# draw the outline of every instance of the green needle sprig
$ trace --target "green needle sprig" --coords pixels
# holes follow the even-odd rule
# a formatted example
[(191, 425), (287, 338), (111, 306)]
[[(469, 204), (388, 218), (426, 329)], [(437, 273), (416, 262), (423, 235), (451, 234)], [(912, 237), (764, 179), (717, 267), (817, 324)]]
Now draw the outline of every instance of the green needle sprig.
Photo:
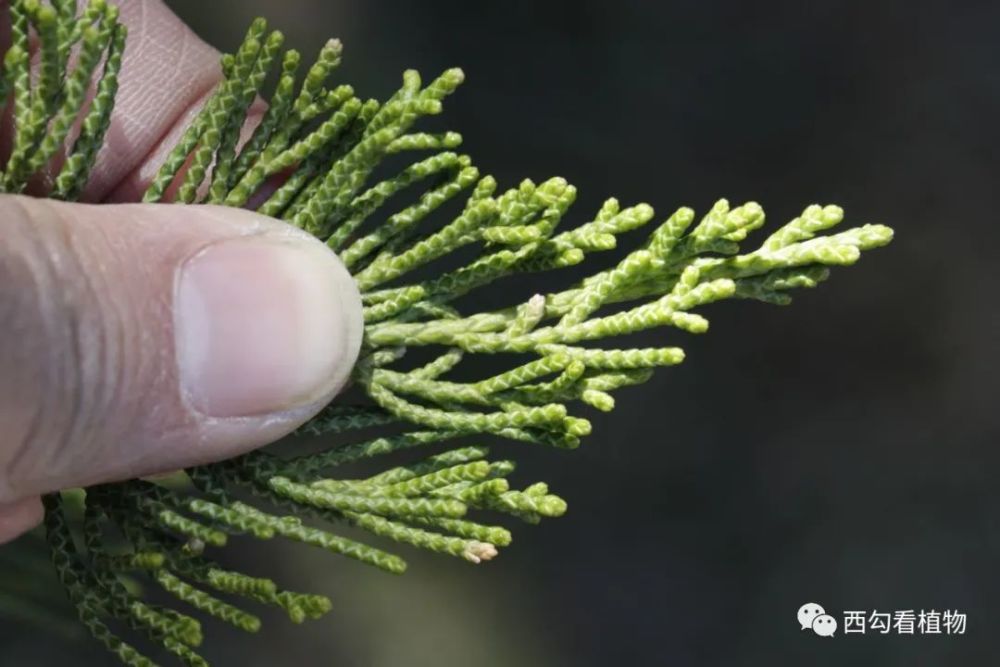
[[(572, 449), (593, 429), (578, 407), (613, 410), (615, 390), (647, 381), (656, 369), (684, 361), (679, 347), (633, 348), (614, 340), (645, 329), (670, 327), (698, 335), (709, 329), (700, 307), (725, 299), (748, 299), (787, 305), (792, 289), (816, 287), (833, 267), (854, 264), (863, 252), (889, 243), (893, 230), (872, 224), (832, 233), (844, 218), (840, 207), (812, 205), (748, 250), (742, 246), (766, 223), (763, 209), (752, 201), (733, 207), (723, 198), (702, 217), (682, 206), (661, 222), (647, 203), (623, 206), (614, 198), (577, 225), (566, 221), (577, 190), (560, 177), (506, 188), (474, 166), (455, 131), (430, 134), (414, 128), (424, 116), (436, 115), (465, 77), (452, 68), (426, 84), (415, 70), (404, 73), (401, 88), (385, 102), (357, 97), (353, 87), (331, 81), (343, 52), (339, 41), (328, 41), (304, 76), (299, 76), (300, 54), (283, 48), (283, 36), (258, 18), (236, 53), (222, 57), (223, 80), (159, 169), (143, 201), (250, 207), (313, 233), (341, 256), (362, 291), (366, 335), (352, 381), (368, 399), (360, 405), (331, 404), (299, 430), (300, 435), (339, 437), (321, 451), (287, 458), (263, 450), (154, 481), (136, 480), (86, 489), (82, 517), (73, 509), (80, 492), (45, 497), (46, 533), (57, 575), (87, 630), (126, 665), (153, 665), (152, 661), (118, 636), (126, 627), (154, 641), (186, 665), (206, 665), (196, 650), (204, 636), (196, 612), (255, 633), (262, 623), (247, 605), (277, 605), (296, 623), (323, 616), (333, 605), (325, 596), (282, 590), (268, 578), (225, 570), (207, 555), (237, 535), (301, 542), (396, 574), (405, 571), (406, 561), (382, 548), (338, 534), (340, 525), (367, 531), (381, 543), (401, 543), (480, 564), (511, 543), (511, 532), (494, 522), (503, 514), (533, 524), (565, 514), (568, 505), (542, 482), (515, 489), (511, 460), (490, 460), (487, 447), (461, 442), (440, 450), (440, 442), (488, 437)], [(0, 180), (3, 192), (31, 192), (74, 200), (83, 190), (111, 117), (126, 37), (114, 5), (92, 0), (77, 14), (74, 0), (11, 2), (12, 39), (3, 61), (3, 90), (14, 120), (13, 145)], [(477, 312), (461, 297), (520, 273), (556, 271), (617, 247), (621, 234), (648, 227), (647, 240), (614, 265), (560, 291), (525, 294), (498, 311)], [(350, 473), (352, 463), (412, 450), (412, 462), (367, 476)], [(277, 80), (261, 123), (247, 128), (249, 110), (275, 68)], [(480, 357), (510, 359), (507, 370), (475, 380), (461, 379)], [(159, 588), (176, 600), (177, 610), (147, 602), (134, 580)], [(435, 212), (451, 202), (460, 211), (448, 220)], [(31, 68), (30, 38), (37, 40), (38, 68)], [(408, 364), (406, 357), (422, 348), (423, 365)], [(380, 165), (407, 163), (388, 177)]]

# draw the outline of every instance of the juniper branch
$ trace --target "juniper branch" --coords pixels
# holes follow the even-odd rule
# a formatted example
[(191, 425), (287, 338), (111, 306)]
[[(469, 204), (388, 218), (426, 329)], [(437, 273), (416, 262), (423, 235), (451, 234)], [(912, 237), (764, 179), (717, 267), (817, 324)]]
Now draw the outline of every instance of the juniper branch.
[[(502, 513), (531, 523), (564, 514), (567, 503), (539, 482), (517, 491), (509, 483), (513, 462), (487, 459), (488, 449), (468, 445), (418, 456), (416, 461), (357, 479), (343, 469), (356, 461), (483, 436), (574, 449), (593, 427), (575, 412), (581, 402), (607, 412), (615, 407), (614, 391), (647, 381), (656, 369), (683, 362), (682, 349), (614, 347), (612, 339), (651, 328), (670, 327), (694, 334), (705, 333), (709, 321), (697, 311), (711, 302), (736, 298), (786, 305), (794, 288), (812, 288), (827, 278), (831, 267), (854, 264), (863, 252), (889, 243), (893, 231), (879, 224), (826, 233), (843, 221), (838, 206), (811, 206), (749, 250), (740, 246), (766, 223), (763, 208), (751, 201), (735, 207), (720, 199), (700, 220), (690, 208), (679, 208), (658, 225), (652, 206), (607, 200), (591, 218), (573, 226), (564, 221), (577, 195), (574, 187), (561, 178), (523, 182), (506, 190), (455, 150), (462, 141), (457, 132), (431, 134), (413, 129), (423, 116), (434, 115), (465, 78), (461, 70), (451, 68), (425, 86), (416, 71), (405, 72), (401, 88), (384, 103), (359, 98), (351, 86), (328, 84), (343, 52), (338, 40), (328, 41), (304, 76), (298, 77), (299, 53), (282, 50), (282, 36), (258, 18), (235, 54), (222, 57), (223, 81), (162, 164), (144, 200), (249, 206), (309, 231), (340, 253), (362, 290), (366, 337), (352, 380), (371, 401), (363, 406), (330, 406), (300, 429), (300, 435), (341, 435), (346, 441), (290, 459), (260, 451), (187, 471), (180, 485), (134, 481), (88, 489), (83, 527), (74, 527), (59, 493), (46, 497), (46, 530), (56, 572), (86, 629), (126, 665), (154, 664), (111, 630), (111, 624), (141, 631), (189, 665), (206, 664), (194, 650), (201, 640), (200, 624), (180, 611), (152, 606), (122, 584), (124, 576), (144, 577), (188, 607), (255, 633), (261, 621), (242, 604), (273, 604), (296, 622), (325, 615), (332, 603), (323, 596), (281, 590), (267, 578), (226, 571), (205, 555), (235, 534), (300, 541), (394, 573), (405, 571), (405, 561), (387, 551), (337, 534), (337, 525), (350, 525), (382, 538), (482, 563), (512, 542), (507, 528), (480, 521), (479, 512)], [(45, 196), (72, 200), (82, 193), (110, 120), (126, 38), (115, 8), (102, 0), (91, 0), (77, 17), (70, 1), (15, 0), (10, 6), (13, 39), (4, 57), (3, 90), (13, 118), (13, 144), (0, 181), (3, 192), (23, 192), (37, 172), (62, 162)], [(526, 295), (495, 312), (469, 312), (458, 298), (523, 272), (554, 272), (616, 247), (622, 233), (650, 226), (647, 241), (616, 264), (561, 291)], [(510, 353), (531, 358), (478, 381), (456, 380), (456, 370), (482, 357)], [(250, 106), (277, 62), (280, 70), (267, 113), (241, 149), (237, 145)], [(411, 160), (399, 173), (377, 181), (375, 170), (390, 154)], [(433, 347), (435, 358), (423, 366), (407, 369), (402, 360), (408, 349)], [(442, 225), (431, 222), (443, 203), (464, 199), (462, 212)], [(357, 431), (388, 426), (397, 432), (358, 440)], [(394, 207), (398, 195), (418, 188), (416, 203)], [(476, 257), (454, 269), (454, 253), (472, 248)], [(30, 37), (38, 41), (40, 68), (30, 69)], [(428, 278), (412, 277), (426, 266), (441, 267)], [(279, 172), (291, 172), (281, 185), (271, 181)], [(240, 598), (239, 602), (222, 601), (215, 592)]]

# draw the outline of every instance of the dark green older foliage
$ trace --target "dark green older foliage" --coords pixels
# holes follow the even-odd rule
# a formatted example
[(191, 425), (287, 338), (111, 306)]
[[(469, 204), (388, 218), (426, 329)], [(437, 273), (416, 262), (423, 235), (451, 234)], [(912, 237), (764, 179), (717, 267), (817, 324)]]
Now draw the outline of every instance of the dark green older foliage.
[[(282, 36), (258, 19), (235, 54), (222, 57), (224, 81), (163, 164), (144, 200), (246, 206), (309, 231), (339, 253), (362, 289), (366, 330), (364, 346), (352, 379), (370, 400), (366, 405), (332, 405), (300, 429), (304, 434), (327, 435), (382, 428), (380, 437), (344, 439), (317, 452), (287, 458), (261, 451), (153, 481), (137, 480), (86, 489), (81, 511), (70, 511), (68, 491), (46, 497), (46, 532), (57, 574), (88, 631), (129, 666), (154, 664), (110, 629), (127, 625), (190, 665), (206, 664), (194, 650), (202, 641), (201, 625), (192, 615), (145, 601), (132, 583), (136, 577), (173, 595), (181, 604), (253, 633), (261, 620), (229, 600), (277, 605), (295, 622), (321, 616), (331, 608), (327, 597), (282, 590), (269, 579), (224, 570), (205, 554), (234, 534), (301, 541), (398, 574), (407, 566), (398, 556), (332, 532), (330, 525), (347, 524), (385, 538), (479, 563), (512, 541), (507, 528), (482, 522), (478, 511), (507, 514), (532, 524), (565, 513), (566, 503), (540, 482), (516, 491), (507, 480), (515, 463), (489, 459), (486, 447), (461, 445), (361, 479), (339, 472), (346, 463), (479, 435), (573, 449), (590, 430), (590, 422), (569, 412), (579, 401), (606, 412), (614, 407), (613, 390), (646, 381), (656, 367), (681, 363), (683, 350), (594, 347), (593, 342), (665, 325), (701, 334), (709, 325), (695, 308), (725, 298), (750, 298), (784, 305), (792, 288), (813, 287), (828, 276), (828, 267), (854, 263), (863, 251), (889, 243), (892, 230), (875, 224), (824, 235), (843, 219), (838, 206), (812, 206), (745, 254), (739, 244), (764, 223), (763, 209), (753, 202), (732, 208), (722, 199), (698, 222), (692, 210), (682, 207), (653, 229), (646, 243), (613, 266), (557, 293), (528, 295), (501, 311), (466, 313), (457, 304), (458, 298), (512, 274), (555, 270), (583, 262), (588, 254), (614, 249), (619, 235), (652, 222), (655, 211), (645, 203), (627, 207), (610, 198), (590, 221), (568, 228), (560, 223), (576, 197), (574, 188), (559, 177), (502, 191), (461, 153), (458, 133), (427, 134), (412, 129), (423, 116), (438, 114), (464, 75), (452, 68), (425, 86), (416, 71), (405, 72), (401, 89), (385, 102), (357, 98), (352, 86), (327, 83), (341, 56), (340, 42), (330, 41), (301, 78), (297, 51), (282, 51)], [(74, 0), (20, 0), (11, 5), (13, 42), (4, 59), (3, 91), (13, 106), (14, 142), (2, 179), (3, 192), (21, 192), (41, 169), (59, 164), (43, 195), (72, 200), (82, 191), (111, 117), (125, 37), (114, 6), (92, 0), (78, 17)], [(478, 381), (449, 380), (459, 363), (485, 354), (521, 358), (504, 372)], [(241, 148), (239, 140), (249, 107), (274, 69), (280, 70), (264, 119)], [(380, 180), (372, 176), (387, 157), (415, 155), (401, 172)], [(456, 218), (435, 223), (431, 214), (453, 199), (462, 205)], [(403, 353), (422, 346), (430, 349), (429, 363), (404, 366)], [(38, 36), (41, 65), (34, 74), (29, 65), (29, 35)], [(473, 247), (478, 254), (456, 269), (452, 253)], [(395, 195), (416, 192), (407, 206), (391, 206)]]

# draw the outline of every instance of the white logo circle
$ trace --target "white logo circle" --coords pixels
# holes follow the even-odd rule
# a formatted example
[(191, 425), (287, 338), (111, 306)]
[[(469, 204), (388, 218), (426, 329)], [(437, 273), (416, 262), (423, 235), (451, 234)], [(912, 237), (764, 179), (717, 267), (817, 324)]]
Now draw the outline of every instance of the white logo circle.
[(821, 614), (814, 619), (811, 627), (816, 634), (822, 637), (832, 637), (837, 629), (837, 621), (832, 616), (825, 614)]
[(801, 606), (798, 611), (797, 616), (802, 631), (813, 627), (813, 623), (816, 618), (826, 613), (823, 607), (816, 603), (810, 602)]

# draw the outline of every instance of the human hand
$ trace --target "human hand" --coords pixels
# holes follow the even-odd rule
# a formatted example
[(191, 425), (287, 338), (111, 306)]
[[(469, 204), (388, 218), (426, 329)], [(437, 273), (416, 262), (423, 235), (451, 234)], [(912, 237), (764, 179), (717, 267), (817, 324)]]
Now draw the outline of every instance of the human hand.
[(104, 205), (74, 204), (0, 194), (0, 544), (41, 521), (40, 494), (64, 488), (149, 474), (230, 457), (282, 437), (316, 413), (345, 384), (360, 347), (362, 324), (360, 297), (353, 280), (332, 251), (309, 235), (283, 223), (247, 211), (218, 207), (123, 203), (138, 201), (168, 151), (221, 79), (218, 53), (199, 39), (158, 0), (121, 0), (121, 20), (130, 28), (116, 106), (108, 133), (83, 199)]

